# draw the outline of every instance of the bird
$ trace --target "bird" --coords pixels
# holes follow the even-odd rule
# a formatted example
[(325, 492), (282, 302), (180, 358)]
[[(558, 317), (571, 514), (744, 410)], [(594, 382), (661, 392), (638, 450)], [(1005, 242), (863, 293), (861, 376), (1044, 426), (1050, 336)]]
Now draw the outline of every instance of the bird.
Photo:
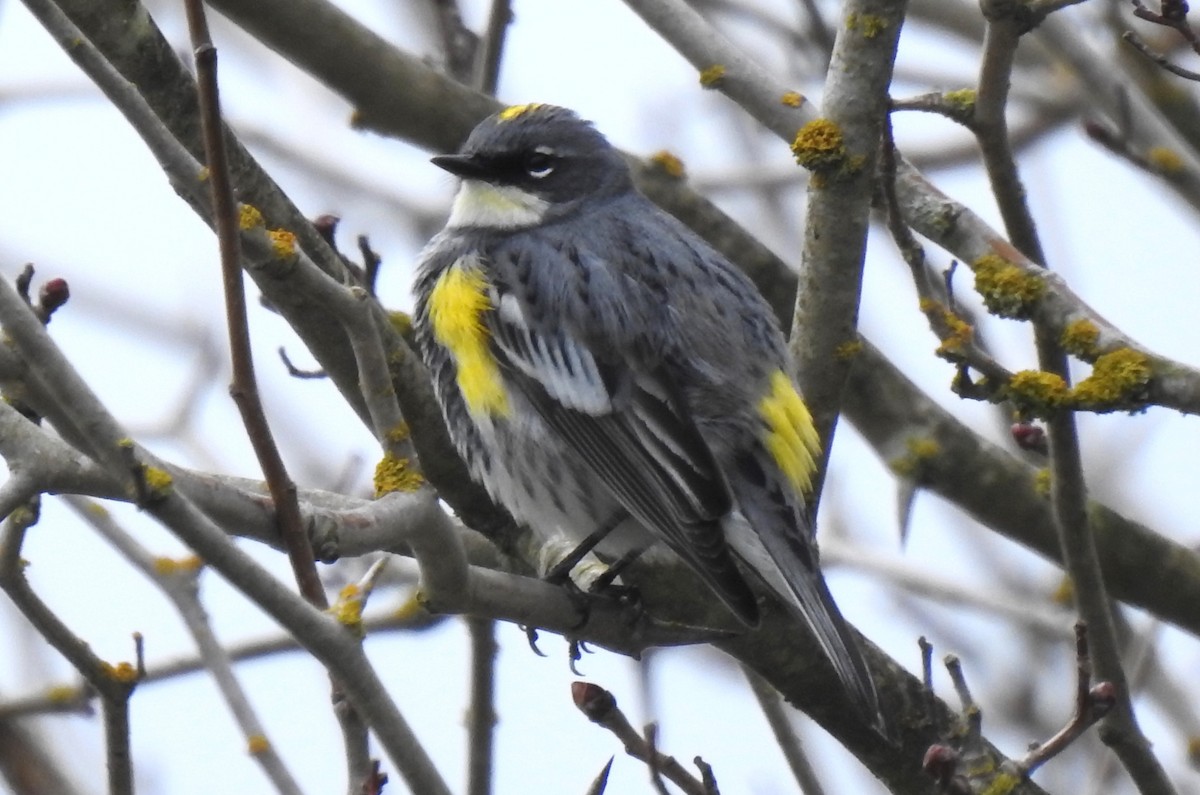
[(446, 225), (421, 252), (414, 283), (416, 344), (428, 370), (452, 440), (474, 478), (518, 520), (545, 536), (562, 535), (580, 542), (602, 536), (596, 550), (615, 556), (643, 548), (680, 557), (748, 630), (760, 624), (758, 597), (747, 576), (756, 578), (807, 624), (858, 709), (878, 727), (883, 721), (876, 689), (860, 648), (824, 582), (807, 507), (820, 450), (818, 434), (793, 378), (785, 337), (767, 302), (740, 269), (636, 190), (624, 156), (589, 122), (562, 106), (534, 103), (507, 107), (477, 124), (458, 153), (435, 156), (431, 162), (461, 180)]

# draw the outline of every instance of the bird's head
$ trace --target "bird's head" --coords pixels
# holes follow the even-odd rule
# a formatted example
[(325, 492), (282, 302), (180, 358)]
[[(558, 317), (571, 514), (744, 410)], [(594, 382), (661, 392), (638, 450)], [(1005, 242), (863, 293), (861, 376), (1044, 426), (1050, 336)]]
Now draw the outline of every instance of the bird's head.
[(534, 226), (570, 215), (587, 202), (623, 193), (631, 188), (629, 170), (618, 151), (590, 123), (579, 118), (573, 111), (552, 105), (534, 104), (509, 107), (484, 120), (474, 129), (458, 154), (436, 156), (431, 162), (464, 180), (448, 225), (452, 227), (495, 228), (520, 228)]

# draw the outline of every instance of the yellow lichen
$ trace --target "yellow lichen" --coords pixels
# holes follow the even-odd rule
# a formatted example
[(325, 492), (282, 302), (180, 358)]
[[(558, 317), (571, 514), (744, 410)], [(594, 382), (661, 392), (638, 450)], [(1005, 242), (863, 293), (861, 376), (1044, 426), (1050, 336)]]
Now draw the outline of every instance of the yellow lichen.
[(239, 207), (239, 226), (241, 230), (246, 231), (264, 226), (265, 222), (264, 218), (259, 210), (252, 205), (242, 203)]
[(1075, 593), (1072, 579), (1068, 576), (1063, 576), (1054, 590), (1051, 595), (1051, 600), (1056, 604), (1068, 606), (1073, 604)]
[(408, 440), (411, 436), (411, 429), (405, 421), (401, 421), (387, 431), (386, 438), (388, 442), (397, 444)]
[(393, 617), (397, 620), (407, 622), (415, 619), (417, 616), (425, 611), (424, 604), (419, 591), (414, 591), (409, 597), (403, 600), (399, 606), (393, 613)]
[(104, 675), (113, 680), (121, 683), (130, 684), (136, 682), (139, 678), (137, 669), (131, 663), (123, 662), (113, 665), (106, 662), (101, 662), (101, 671)]
[(834, 357), (840, 361), (848, 361), (858, 356), (863, 351), (863, 343), (859, 340), (850, 340), (842, 343), (835, 347), (834, 352)]
[(1193, 735), (1187, 739), (1186, 754), (1190, 764), (1194, 767), (1200, 767), (1200, 736)]
[(1037, 300), (1045, 293), (1045, 281), (1038, 276), (1026, 273), (1013, 263), (995, 254), (987, 254), (972, 262), (975, 278), (975, 289), (982, 297), (989, 311), (1001, 317), (1017, 319), (1028, 319)]
[(805, 168), (815, 172), (827, 172), (843, 168), (846, 164), (846, 152), (843, 134), (840, 127), (834, 122), (825, 118), (818, 118), (804, 125), (798, 132), (791, 145), (791, 149), (798, 163)]
[(377, 498), (389, 493), (398, 491), (407, 492), (417, 491), (425, 482), (424, 478), (414, 467), (410, 459), (396, 456), (389, 452), (385, 454), (376, 467), (374, 475), (374, 482), (375, 494)]
[(1173, 149), (1163, 146), (1156, 146), (1149, 149), (1146, 153), (1146, 160), (1161, 173), (1167, 175), (1173, 175), (1182, 171), (1184, 167), (1184, 161), (1180, 154)]
[(1096, 411), (1109, 411), (1128, 407), (1144, 400), (1146, 388), (1152, 375), (1149, 361), (1145, 355), (1130, 348), (1121, 348), (1099, 356), (1093, 364), (1092, 374), (1075, 387), (1073, 394), (1080, 407)]
[(801, 93), (794, 91), (788, 91), (781, 96), (780, 101), (783, 105), (794, 108), (798, 108), (802, 106), (805, 101), (805, 97)]
[(888, 28), (888, 21), (879, 15), (852, 13), (846, 17), (846, 28), (859, 31), (864, 38), (871, 39)]
[(1049, 497), (1051, 493), (1052, 483), (1052, 471), (1048, 468), (1041, 468), (1035, 472), (1033, 486), (1036, 493), (1043, 497)]
[(362, 633), (363, 591), (357, 584), (349, 584), (342, 588), (335, 603), (329, 608), (329, 612), (342, 625), (358, 633)]
[(671, 178), (680, 179), (684, 178), (686, 174), (684, 163), (679, 157), (668, 151), (662, 150), (650, 156), (649, 160), (657, 169)]
[(81, 697), (81, 692), (79, 688), (71, 685), (56, 685), (50, 687), (46, 692), (46, 697), (51, 703), (58, 704), (68, 704), (76, 701)]
[(211, 173), (207, 166), (202, 166), (199, 170), (197, 174), (197, 180), (202, 183), (208, 181), (210, 177)]
[(726, 67), (719, 64), (714, 64), (702, 70), (700, 74), (700, 83), (702, 87), (708, 89), (715, 88), (725, 76), (726, 72)]
[(143, 469), (143, 479), (150, 497), (160, 499), (169, 495), (173, 487), (173, 480), (170, 474), (159, 468), (146, 465)]
[(283, 229), (268, 230), (268, 236), (269, 236), (274, 254), (281, 259), (290, 259), (295, 256), (297, 248), (297, 243), (296, 236), (292, 233)]
[(950, 105), (957, 111), (967, 114), (973, 113), (975, 104), (977, 97), (977, 92), (973, 89), (959, 89), (942, 93), (943, 100)]
[(973, 327), (940, 302), (930, 299), (921, 299), (919, 308), (928, 318), (934, 331), (942, 342), (935, 352), (944, 358), (952, 359), (957, 355), (970, 343), (973, 333)]
[(1053, 373), (1037, 370), (1024, 370), (1013, 374), (1007, 386), (1007, 396), (1021, 412), (1044, 417), (1053, 410), (1062, 407), (1070, 398), (1070, 390), (1062, 377)]
[(164, 556), (154, 558), (154, 568), (159, 575), (166, 576), (193, 572), (203, 567), (203, 560), (195, 555), (177, 559)]
[(271, 747), (270, 743), (266, 737), (260, 734), (255, 734), (248, 737), (247, 742), (248, 753), (253, 756), (261, 755), (269, 751)]
[(1081, 318), (1070, 323), (1065, 327), (1060, 337), (1060, 343), (1067, 352), (1081, 359), (1090, 360), (1096, 356), (1100, 333), (1096, 325), (1091, 321), (1085, 318)]

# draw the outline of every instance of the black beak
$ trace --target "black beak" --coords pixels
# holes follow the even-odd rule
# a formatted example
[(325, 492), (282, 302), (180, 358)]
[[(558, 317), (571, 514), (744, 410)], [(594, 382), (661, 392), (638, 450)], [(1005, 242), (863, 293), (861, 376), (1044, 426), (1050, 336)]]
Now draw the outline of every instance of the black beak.
[(471, 155), (459, 154), (452, 155), (441, 155), (430, 158), (433, 164), (460, 178), (473, 179), (484, 179), (491, 173), (487, 165)]

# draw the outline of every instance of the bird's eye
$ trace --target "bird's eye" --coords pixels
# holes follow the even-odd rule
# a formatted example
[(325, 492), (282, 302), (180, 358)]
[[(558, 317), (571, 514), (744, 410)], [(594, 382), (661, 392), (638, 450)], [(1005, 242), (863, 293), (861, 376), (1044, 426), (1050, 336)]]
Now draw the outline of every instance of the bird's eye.
[(553, 172), (557, 159), (552, 153), (539, 149), (530, 153), (525, 159), (524, 164), (524, 168), (527, 174), (536, 179), (541, 179), (546, 177)]

